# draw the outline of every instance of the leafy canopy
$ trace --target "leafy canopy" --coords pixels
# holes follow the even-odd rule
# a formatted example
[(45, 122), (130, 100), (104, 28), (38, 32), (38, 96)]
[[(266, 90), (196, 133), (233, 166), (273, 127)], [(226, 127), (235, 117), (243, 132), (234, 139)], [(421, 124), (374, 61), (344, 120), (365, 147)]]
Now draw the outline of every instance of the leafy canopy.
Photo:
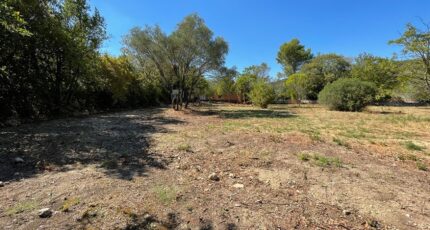
[(284, 70), (287, 75), (293, 74), (297, 72), (302, 64), (311, 59), (313, 56), (310, 49), (305, 49), (304, 45), (301, 45), (299, 39), (292, 39), (291, 41), (283, 44), (278, 52), (276, 61), (283, 66)]

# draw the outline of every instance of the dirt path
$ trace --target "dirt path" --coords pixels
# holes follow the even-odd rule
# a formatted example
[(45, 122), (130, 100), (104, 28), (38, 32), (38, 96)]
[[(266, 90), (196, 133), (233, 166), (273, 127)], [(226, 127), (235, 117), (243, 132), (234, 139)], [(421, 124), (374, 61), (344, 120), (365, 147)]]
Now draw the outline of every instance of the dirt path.
[[(345, 148), (315, 141), (299, 134), (272, 135), (239, 131), (220, 131), (213, 128), (222, 126), (226, 122), (215, 113), (206, 115), (171, 111), (166, 109), (146, 109), (140, 110), (82, 118), (57, 120), (38, 124), (32, 124), (0, 130), (0, 181), (7, 182), (0, 190), (0, 226), (5, 229), (274, 229), (366, 229), (375, 228), (398, 229), (430, 229), (429, 203), (430, 180), (427, 173), (398, 169), (390, 160), (374, 158), (364, 150), (354, 152)], [(316, 152), (329, 156), (340, 156), (346, 163), (339, 168), (315, 166), (312, 161), (304, 162), (298, 159), (297, 152)], [(39, 218), (36, 211), (42, 208), (51, 208), (55, 213), (49, 218)]]

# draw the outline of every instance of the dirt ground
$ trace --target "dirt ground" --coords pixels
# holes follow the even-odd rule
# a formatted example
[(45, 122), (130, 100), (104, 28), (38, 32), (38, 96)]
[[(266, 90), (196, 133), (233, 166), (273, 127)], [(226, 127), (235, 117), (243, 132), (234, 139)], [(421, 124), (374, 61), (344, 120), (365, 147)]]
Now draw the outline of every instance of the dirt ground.
[[(3, 183), (0, 189), (0, 229), (430, 229), (430, 107), (373, 107), (362, 113), (332, 112), (318, 106), (273, 106), (264, 110), (246, 106), (219, 104), (193, 107), (189, 110), (177, 112), (167, 108), (154, 108), (76, 118), (63, 119), (0, 129), (0, 179)], [(50, 208), (54, 214), (48, 218), (40, 218), (37, 211), (43, 208)]]

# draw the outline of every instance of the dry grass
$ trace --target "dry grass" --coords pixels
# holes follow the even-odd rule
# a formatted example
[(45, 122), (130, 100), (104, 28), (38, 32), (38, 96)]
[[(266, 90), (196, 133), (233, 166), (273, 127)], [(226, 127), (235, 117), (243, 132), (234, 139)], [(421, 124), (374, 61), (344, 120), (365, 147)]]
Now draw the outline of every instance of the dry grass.
[[(63, 141), (70, 151), (64, 152), (66, 159), (74, 154), (90, 158), (92, 162), (68, 165), (57, 171), (37, 171), (37, 175), (33, 175), (0, 188), (0, 226), (7, 226), (11, 229), (37, 229), (40, 225), (61, 229), (67, 224), (70, 228), (85, 229), (158, 229), (157, 224), (172, 229), (275, 229), (370, 229), (372, 225), (387, 229), (429, 229), (430, 198), (430, 120), (429, 107), (369, 107), (366, 111), (359, 113), (329, 111), (317, 105), (272, 105), (267, 110), (245, 105), (216, 104), (196, 107), (181, 112), (168, 109), (147, 109), (116, 114), (109, 120), (102, 116), (80, 120), (60, 120), (50, 123), (27, 127), (13, 136), (7, 134), (0, 136), (4, 149), (20, 152), (43, 153), (48, 150), (44, 147)], [(66, 211), (57, 213), (48, 219), (39, 219), (34, 210), (44, 207)], [(26, 130), (35, 130), (35, 136), (42, 134), (47, 136), (36, 143), (26, 134)], [(220, 180), (210, 180), (208, 176), (215, 172)], [(49, 157), (57, 156), (59, 152), (53, 147)], [(15, 165), (13, 170), (22, 170), (22, 165)], [(343, 210), (352, 211), (349, 215), (344, 215)], [(25, 141), (22, 147), (15, 144)], [(82, 127), (90, 127), (82, 133)], [(26, 161), (31, 157), (24, 154)], [(130, 114), (135, 117), (128, 120)], [(34, 200), (41, 202), (24, 202)]]

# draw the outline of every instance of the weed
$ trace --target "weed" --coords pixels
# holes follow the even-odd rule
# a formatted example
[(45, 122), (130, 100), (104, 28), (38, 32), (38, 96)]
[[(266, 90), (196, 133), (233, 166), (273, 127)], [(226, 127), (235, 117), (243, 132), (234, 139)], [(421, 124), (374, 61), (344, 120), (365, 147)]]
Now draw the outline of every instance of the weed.
[(333, 137), (333, 140), (337, 145), (342, 146), (349, 148), (350, 146), (347, 142), (341, 139), (335, 137), (334, 139)]
[(342, 163), (340, 159), (337, 157), (332, 157), (324, 156), (316, 154), (310, 155), (312, 154), (306, 153), (300, 153), (298, 156), (299, 160), (307, 162), (313, 160), (313, 163), (321, 167), (342, 167)]
[(31, 201), (25, 201), (17, 203), (16, 205), (8, 209), (7, 209), (5, 213), (8, 215), (12, 215), (17, 214), (34, 210), (38, 207), (38, 203), (34, 200), (29, 200)]
[(60, 209), (60, 210), (64, 212), (68, 212), (70, 209), (72, 207), (80, 203), (80, 199), (76, 197), (72, 197), (74, 198), (70, 198), (64, 201)]
[(175, 188), (168, 186), (167, 186), (160, 185), (153, 188), (153, 191), (159, 201), (164, 204), (169, 204), (173, 202), (176, 198), (176, 194), (177, 192)]
[(424, 171), (428, 171), (428, 168), (426, 164), (421, 162), (417, 162), (416, 165), (417, 163), (417, 168), (420, 170)]
[(310, 154), (306, 153), (300, 153), (298, 156), (300, 160), (304, 161), (308, 161), (310, 160), (312, 156)]
[(315, 154), (313, 157), (315, 161), (315, 163), (319, 166), (324, 167), (328, 167), (332, 166), (337, 167), (341, 167), (342, 165), (342, 163), (339, 158), (335, 157), (331, 157), (323, 156)]
[(178, 146), (178, 150), (180, 151), (184, 151), (189, 152), (191, 151), (191, 146), (188, 144), (181, 144)]
[(418, 151), (422, 151), (424, 148), (425, 150), (425, 148), (414, 143), (410, 141), (409, 141), (405, 143), (405, 147), (409, 150)]
[(413, 161), (417, 161), (421, 160), (415, 155), (411, 154), (402, 154), (398, 156), (398, 159), (402, 161), (410, 160)]

